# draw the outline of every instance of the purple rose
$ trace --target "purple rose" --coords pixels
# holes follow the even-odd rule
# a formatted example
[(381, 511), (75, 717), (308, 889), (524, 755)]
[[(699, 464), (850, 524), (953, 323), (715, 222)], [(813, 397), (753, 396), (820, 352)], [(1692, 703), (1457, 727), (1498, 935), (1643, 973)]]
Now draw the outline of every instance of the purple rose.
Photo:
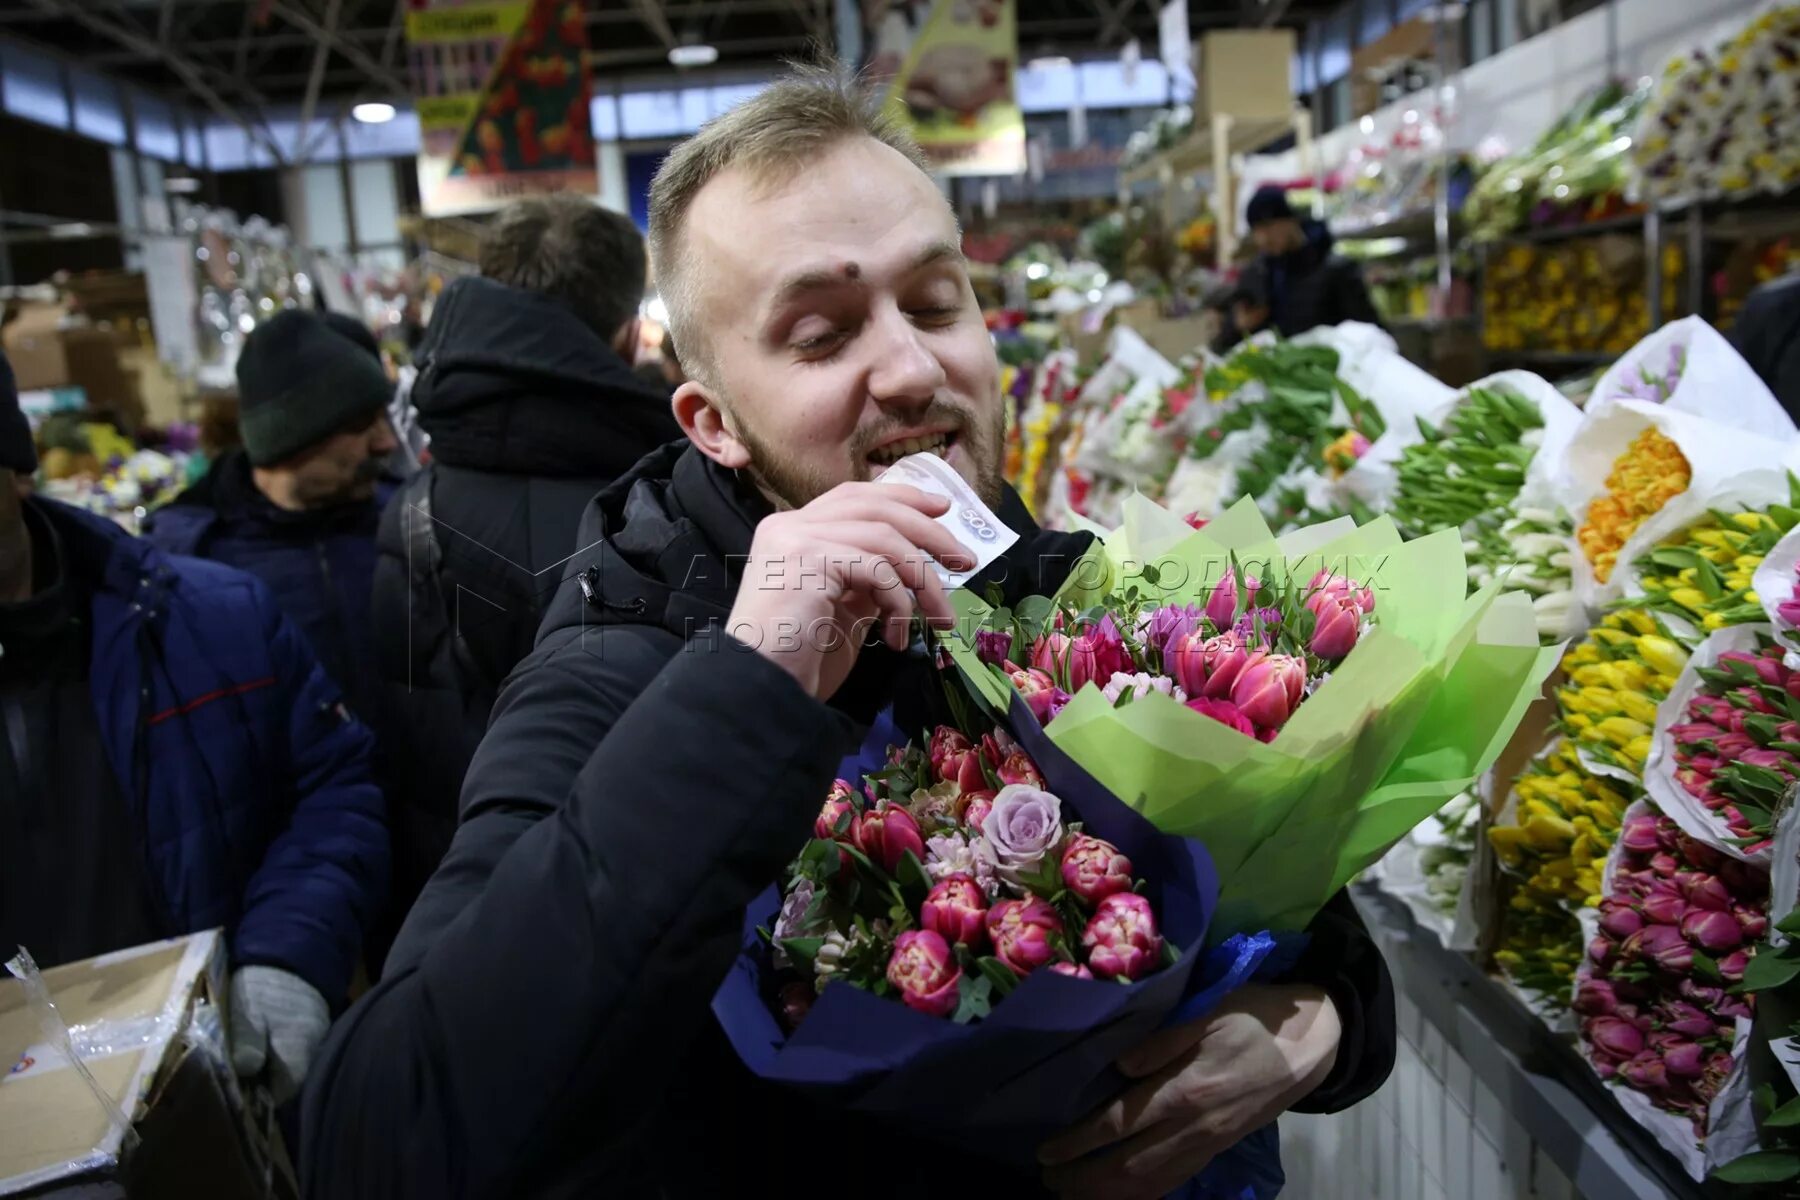
[(1018, 885), (1020, 872), (1035, 869), (1043, 858), (1060, 844), (1064, 834), (1060, 811), (1060, 800), (1054, 794), (1026, 785), (1009, 785), (1000, 790), (982, 827), (983, 853), (994, 865), (996, 873), (1007, 882)]

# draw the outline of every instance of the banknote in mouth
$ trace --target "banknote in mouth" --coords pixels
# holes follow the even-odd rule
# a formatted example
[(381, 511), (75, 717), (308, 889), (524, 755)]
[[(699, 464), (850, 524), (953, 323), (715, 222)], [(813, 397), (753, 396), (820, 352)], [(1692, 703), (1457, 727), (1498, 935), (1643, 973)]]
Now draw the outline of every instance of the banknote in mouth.
[(980, 498), (972, 486), (942, 457), (929, 451), (905, 456), (882, 472), (876, 482), (891, 484), (904, 484), (947, 499), (950, 503), (950, 509), (935, 520), (948, 529), (975, 561), (975, 565), (967, 570), (953, 571), (933, 560), (932, 566), (947, 589), (960, 587), (1016, 542), (1019, 535), (1004, 524)]

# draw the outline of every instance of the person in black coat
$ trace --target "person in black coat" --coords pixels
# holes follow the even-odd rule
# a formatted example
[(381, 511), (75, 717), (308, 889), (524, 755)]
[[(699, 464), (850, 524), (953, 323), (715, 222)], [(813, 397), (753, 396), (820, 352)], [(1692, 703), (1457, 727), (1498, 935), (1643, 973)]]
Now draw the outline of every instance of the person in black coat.
[(383, 754), (398, 767), (389, 780), (396, 856), (390, 937), (451, 841), (465, 771), (485, 730), (500, 684), (532, 645), (545, 604), (564, 575), (561, 566), (575, 550), (581, 512), (595, 493), (655, 447), (681, 436), (664, 391), (646, 388), (630, 369), (647, 269), (643, 241), (628, 219), (572, 195), (520, 201), (501, 214), (480, 249), (482, 276), (455, 280), (440, 296), (422, 348), (410, 400), (429, 439), (429, 463), (402, 488), (382, 515), (373, 595), (378, 665), (387, 694)]
[(1748, 297), (1729, 334), (1729, 340), (1775, 396), (1790, 416), (1800, 423), (1800, 273), (1793, 273), (1759, 286)]
[(903, 729), (927, 719), (936, 669), (912, 633), (915, 610), (938, 625), (951, 620), (948, 598), (927, 560), (967, 566), (966, 554), (934, 519), (947, 505), (914, 489), (871, 482), (894, 456), (924, 447), (942, 455), (1022, 538), (982, 576), (1014, 596), (1054, 589), (1091, 540), (1038, 530), (1000, 474), (1003, 412), (998, 367), (958, 246), (956, 223), (910, 140), (834, 73), (807, 71), (780, 80), (673, 151), (652, 187), (652, 253), (688, 373), (673, 406), (690, 443), (659, 449), (587, 507), (575, 575), (559, 588), (533, 650), (508, 679), (463, 790), (461, 823), (448, 855), (410, 915), (381, 982), (338, 1026), (309, 1085), (302, 1170), (310, 1197), (748, 1196), (792, 1191), (801, 1181), (844, 1180), (856, 1196), (912, 1196), (945, 1186), (967, 1194), (1162, 1197), (1222, 1149), (1294, 1106), (1333, 1111), (1371, 1094), (1390, 1071), (1396, 1049), (1392, 986), (1378, 952), (1343, 895), (1313, 922), (1311, 946), (1290, 984), (1244, 988), (1208, 1019), (1163, 1031), (1121, 1062), (1130, 1090), (1045, 1148), (1045, 1177), (909, 1143), (906, 1129), (817, 1106), (749, 1077), (721, 1035), (708, 1003), (735, 958), (744, 909), (806, 841), (837, 767), (884, 711)]
[(1247, 204), (1246, 217), (1259, 257), (1255, 266), (1265, 291), (1271, 324), (1285, 337), (1292, 337), (1313, 328), (1350, 321), (1381, 323), (1357, 262), (1333, 254), (1334, 237), (1321, 221), (1297, 218), (1281, 188), (1271, 185), (1259, 189)]

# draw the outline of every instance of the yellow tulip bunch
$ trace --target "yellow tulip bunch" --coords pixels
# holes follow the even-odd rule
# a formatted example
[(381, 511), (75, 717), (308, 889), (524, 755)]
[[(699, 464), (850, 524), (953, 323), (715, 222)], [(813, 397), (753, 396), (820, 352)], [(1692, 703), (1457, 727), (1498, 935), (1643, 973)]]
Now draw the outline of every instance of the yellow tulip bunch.
[(1616, 565), (1618, 552), (1638, 527), (1672, 498), (1687, 489), (1691, 479), (1691, 468), (1677, 444), (1654, 428), (1646, 428), (1616, 460), (1606, 482), (1607, 491), (1591, 502), (1586, 519), (1577, 532), (1577, 539), (1599, 582), (1608, 582)]
[(1567, 741), (1532, 762), (1514, 785), (1514, 824), (1491, 826), (1488, 836), (1501, 864), (1522, 877), (1510, 905), (1522, 911), (1598, 905), (1605, 856), (1616, 839), (1625, 810), (1636, 797), (1631, 785), (1594, 775), (1583, 767)]
[(1561, 909), (1544, 907), (1521, 901), (1525, 895), (1523, 889), (1515, 891), (1502, 911), (1497, 948), (1493, 955), (1496, 965), (1520, 988), (1537, 994), (1559, 1008), (1566, 1008), (1571, 996), (1575, 974), (1584, 954), (1578, 919)]
[(1562, 660), (1567, 682), (1556, 693), (1562, 728), (1575, 744), (1597, 759), (1641, 777), (1651, 744), (1657, 706), (1670, 692), (1689, 655), (1646, 610), (1628, 607), (1610, 613)]
[(1709, 516), (1666, 541), (1636, 562), (1646, 606), (1699, 625), (1705, 631), (1766, 619), (1752, 582), (1753, 573), (1776, 542), (1800, 520), (1800, 510), (1778, 505), (1768, 510)]

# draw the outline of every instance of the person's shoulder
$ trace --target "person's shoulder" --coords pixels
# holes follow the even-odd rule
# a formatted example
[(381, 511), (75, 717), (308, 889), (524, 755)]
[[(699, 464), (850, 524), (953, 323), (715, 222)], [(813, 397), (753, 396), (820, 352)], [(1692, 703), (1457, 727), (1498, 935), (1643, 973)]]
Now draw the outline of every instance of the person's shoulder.
[(614, 693), (622, 690), (634, 693), (642, 690), (684, 648), (682, 638), (659, 626), (639, 624), (609, 624), (565, 627), (550, 631), (513, 670), (503, 686), (504, 691), (554, 692), (569, 687)]

